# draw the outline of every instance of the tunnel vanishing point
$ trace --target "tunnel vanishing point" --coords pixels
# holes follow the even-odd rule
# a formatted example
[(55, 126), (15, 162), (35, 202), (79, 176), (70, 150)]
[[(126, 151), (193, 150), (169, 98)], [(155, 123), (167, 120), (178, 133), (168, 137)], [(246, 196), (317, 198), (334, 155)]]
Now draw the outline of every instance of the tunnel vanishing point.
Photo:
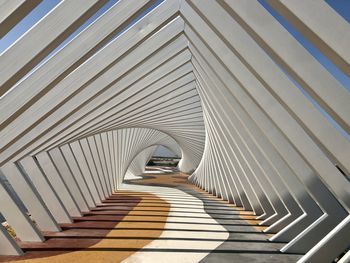
[[(61, 0), (3, 50), (0, 56), (0, 212), (4, 219), (0, 227), (0, 261), (51, 262), (307, 262), (313, 263), (350, 262), (350, 87), (342, 79), (350, 78), (350, 23), (323, 0), (118, 0)], [(0, 44), (5, 45), (7, 35), (18, 30), (26, 19), (51, 1), (45, 0), (0, 0)], [(176, 168), (145, 166), (161, 144), (181, 159)]]

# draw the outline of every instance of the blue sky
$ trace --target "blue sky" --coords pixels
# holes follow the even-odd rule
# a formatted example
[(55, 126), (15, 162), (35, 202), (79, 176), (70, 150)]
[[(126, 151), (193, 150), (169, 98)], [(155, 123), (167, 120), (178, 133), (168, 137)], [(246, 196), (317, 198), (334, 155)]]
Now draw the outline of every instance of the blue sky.
[[(59, 4), (62, 0), (44, 0), (34, 9), (9, 32), (0, 40), (0, 54), (8, 48), (28, 30), (39, 21)], [(77, 29), (64, 41), (56, 48), (24, 77), (25, 78), (29, 75), (49, 59), (81, 32), (91, 24), (109, 9), (119, 1), (117, 0), (109, 0), (106, 4)], [(156, 0), (155, 3), (136, 17), (134, 21), (115, 36), (116, 37), (130, 27), (135, 23), (147, 13), (161, 3), (164, 0)]]
[[(263, 0), (258, 0), (260, 4), (274, 16), (293, 36), (296, 39), (325, 67), (342, 85), (346, 90), (350, 91), (350, 78), (345, 74), (337, 67), (312, 44), (309, 41), (281, 16)], [(286, 74), (293, 82), (313, 104), (328, 120), (342, 135), (350, 141), (350, 135), (343, 129), (338, 124), (308, 93), (295, 81), (291, 77)], [(327, 0), (326, 2), (340, 15), (347, 21), (350, 23), (350, 0)]]
[(346, 20), (350, 23), (350, 1), (348, 0), (326, 0), (327, 3)]
[[(0, 40), (0, 54), (17, 40), (21, 36), (41, 19), (47, 14), (57, 5), (60, 3), (60, 0), (44, 0), (33, 10), (9, 32)], [(64, 46), (68, 42), (89, 25), (105, 12), (116, 3), (119, 1), (117, 0), (109, 0), (106, 4), (89, 19), (83, 24), (60, 45), (60, 47)], [(153, 6), (146, 10), (137, 18), (135, 20), (130, 26), (146, 13), (162, 2), (162, 0), (157, 0)]]
[(167, 148), (161, 145), (160, 145), (156, 150), (153, 155), (156, 156), (171, 157), (175, 157), (176, 155), (171, 151)]
[[(348, 77), (340, 70), (326, 57), (296, 30), (282, 17), (275, 11), (263, 0), (258, 0), (295, 38), (330, 72), (349, 92), (350, 90), (350, 78)], [(37, 7), (18, 24), (6, 35), (0, 40), (0, 54), (43, 17), (58, 4), (59, 4), (60, 0), (44, 0)], [(110, 0), (93, 16), (81, 26), (63, 43), (49, 55), (49, 57), (68, 42), (97, 18), (117, 2), (119, 0)], [(345, 19), (350, 23), (350, 0), (327, 0), (326, 2)], [(162, 0), (158, 0), (155, 6), (159, 4)], [(147, 10), (144, 13), (148, 12), (152, 7)]]
[[(263, 0), (257, 0), (286, 28), (286, 29), (318, 60), (346, 89), (350, 91), (350, 78), (346, 75), (340, 70), (326, 57), (316, 48), (307, 40), (292, 26), (281, 16)], [(346, 20), (350, 23), (350, 0), (327, 0), (326, 2), (339, 14)]]
[[(344, 88), (350, 91), (350, 78), (340, 70), (326, 57), (306, 39), (292, 26), (263, 0), (258, 0), (260, 4), (264, 6), (294, 37), (341, 83)], [(7, 34), (0, 40), (0, 54), (15, 42), (21, 36), (41, 19), (57, 5), (59, 4), (60, 0), (43, 0), (38, 6), (21, 21)], [(40, 65), (48, 59), (65, 45), (83, 30), (117, 2), (119, 0), (109, 0), (101, 9), (82, 25), (59, 46), (40, 63), (38, 64)], [(326, 0), (327, 3), (347, 21), (350, 23), (350, 0)], [(338, 126), (337, 124), (296, 82), (292, 78), (292, 80), (296, 85), (310, 100), (329, 120), (336, 128), (340, 130), (343, 135), (349, 139), (349, 135)], [(146, 10), (141, 14), (131, 23), (129, 27), (142, 17), (146, 13), (162, 2), (162, 0), (157, 0), (155, 4)]]

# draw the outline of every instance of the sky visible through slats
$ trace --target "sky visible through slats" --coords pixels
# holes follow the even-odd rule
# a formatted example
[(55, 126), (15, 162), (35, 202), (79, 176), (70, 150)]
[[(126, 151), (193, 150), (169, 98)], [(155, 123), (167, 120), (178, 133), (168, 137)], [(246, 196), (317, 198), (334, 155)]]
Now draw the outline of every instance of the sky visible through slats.
[[(350, 78), (346, 75), (338, 68), (299, 32), (272, 8), (263, 0), (258, 0), (261, 5), (273, 16), (281, 23), (281, 25), (289, 31), (295, 39), (299, 41), (308, 51), (313, 56), (338, 80), (346, 90), (350, 91)], [(59, 4), (61, 0), (43, 0), (41, 3), (0, 40), (0, 54), (1, 54), (26, 32)], [(27, 76), (31, 74), (38, 67), (59, 51), (77, 35), (97, 19), (111, 7), (119, 1), (117, 0), (109, 0), (106, 4), (72, 34), (60, 45), (54, 50), (33, 69)], [(327, 0), (328, 5), (332, 8), (350, 24), (350, 0)], [(346, 138), (350, 140), (350, 136), (300, 87), (301, 86), (291, 78), (291, 79), (295, 84), (321, 112)], [(143, 16), (162, 2), (164, 0), (157, 0), (154, 4), (137, 17), (124, 31), (131, 26)], [(349, 35), (350, 32), (344, 32), (344, 34), (348, 33)], [(206, 2), (210, 0), (202, 0)]]

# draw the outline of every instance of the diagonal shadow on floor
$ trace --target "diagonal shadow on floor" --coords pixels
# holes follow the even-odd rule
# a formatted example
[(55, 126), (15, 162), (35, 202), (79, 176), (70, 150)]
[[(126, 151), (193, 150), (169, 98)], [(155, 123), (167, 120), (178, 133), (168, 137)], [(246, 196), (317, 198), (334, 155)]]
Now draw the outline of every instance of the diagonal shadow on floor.
[[(226, 240), (214, 250), (209, 252), (201, 261), (202, 263), (233, 262), (273, 262), (280, 263), (295, 262), (303, 255), (281, 253), (280, 250), (285, 244), (280, 242), (272, 242), (268, 240), (269, 235), (262, 232), (262, 226), (258, 225), (261, 220), (251, 219), (255, 217), (252, 212), (243, 211), (225, 203), (220, 199), (213, 197), (208, 197), (207, 193), (183, 180), (184, 176), (171, 175), (167, 175), (173, 177), (172, 183), (167, 183), (165, 179), (160, 182), (156, 182), (155, 178), (149, 182), (135, 181), (129, 183), (134, 184), (145, 184), (153, 186), (157, 186), (175, 188), (195, 197), (203, 202), (205, 212), (209, 215), (229, 233), (228, 239)], [(175, 208), (177, 204), (176, 200), (174, 204)], [(242, 227), (246, 228), (242, 232)], [(166, 175), (157, 175), (159, 177)], [(243, 226), (242, 221), (246, 223)], [(241, 219), (240, 223), (236, 222)], [(176, 184), (174, 179), (177, 179)], [(238, 215), (240, 218), (236, 219)]]

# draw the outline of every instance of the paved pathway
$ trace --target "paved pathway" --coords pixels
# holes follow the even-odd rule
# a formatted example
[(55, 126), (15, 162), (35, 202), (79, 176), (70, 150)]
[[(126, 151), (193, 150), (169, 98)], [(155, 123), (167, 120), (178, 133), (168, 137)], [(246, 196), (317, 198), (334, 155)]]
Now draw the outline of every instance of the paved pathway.
[(274, 243), (267, 241), (268, 235), (262, 232), (263, 227), (257, 226), (259, 222), (252, 213), (241, 209), (216, 198), (188, 183), (186, 175), (175, 173), (158, 173), (150, 171), (142, 179), (132, 180), (123, 185), (123, 189), (111, 197), (102, 204), (80, 218), (75, 218), (74, 223), (62, 225), (63, 231), (59, 233), (45, 233), (47, 240), (43, 243), (20, 243), (26, 254), (20, 257), (0, 257), (0, 261), (43, 262), (149, 262), (155, 263), (209, 262), (296, 262), (300, 255), (288, 255), (278, 252), (283, 243)]

